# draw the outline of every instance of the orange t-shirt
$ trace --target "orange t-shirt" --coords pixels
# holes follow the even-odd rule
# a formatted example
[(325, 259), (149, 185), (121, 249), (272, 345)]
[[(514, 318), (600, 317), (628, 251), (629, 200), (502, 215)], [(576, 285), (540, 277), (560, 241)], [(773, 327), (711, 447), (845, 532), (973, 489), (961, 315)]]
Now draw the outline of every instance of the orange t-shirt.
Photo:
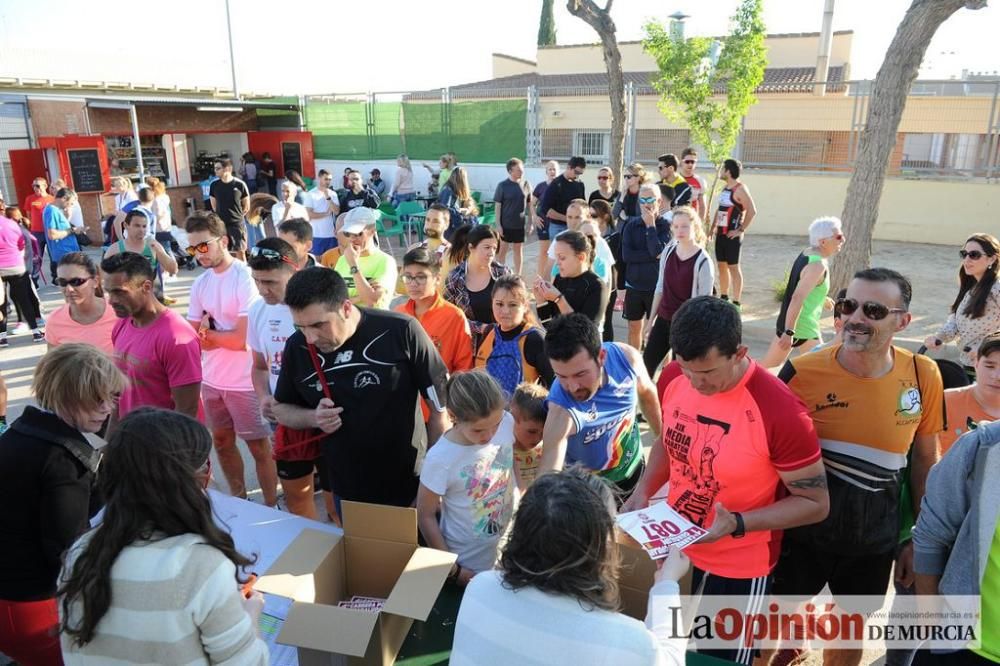
[(954, 443), (960, 436), (973, 429), (981, 421), (994, 421), (994, 417), (985, 411), (975, 398), (973, 390), (974, 385), (960, 388), (946, 390), (944, 394), (948, 424), (948, 428), (939, 435), (940, 452), (942, 456)]
[(843, 462), (843, 457), (854, 458), (890, 471), (900, 470), (907, 465), (907, 455), (915, 435), (940, 433), (944, 428), (944, 404), (942, 380), (937, 364), (926, 356), (916, 355), (900, 347), (893, 347), (894, 363), (892, 370), (879, 378), (864, 378), (851, 374), (841, 366), (836, 357), (840, 344), (788, 360), (778, 375), (808, 407), (824, 452), (831, 452)]
[(32, 194), (25, 198), (24, 213), (29, 216), (31, 221), (30, 230), (33, 233), (39, 233), (44, 231), (43, 212), (47, 205), (54, 202), (55, 198), (47, 194), (42, 195)]
[(88, 343), (100, 349), (110, 355), (114, 354), (112, 339), (112, 332), (116, 324), (120, 321), (108, 303), (101, 318), (89, 325), (82, 325), (73, 320), (69, 312), (69, 305), (64, 305), (51, 313), (46, 321), (45, 332), (46, 342), (52, 347), (67, 343)]
[[(394, 309), (396, 311), (416, 318), (431, 340), (440, 355), (449, 374), (473, 368), (472, 338), (469, 324), (462, 310), (438, 296), (432, 306), (419, 318), (415, 313), (415, 303), (411, 298)], [(425, 421), (430, 414), (421, 397), (421, 407)]]
[[(716, 502), (732, 512), (746, 512), (772, 505), (788, 493), (778, 473), (799, 470), (820, 460), (820, 451), (816, 433), (805, 406), (787, 387), (766, 370), (752, 362), (737, 386), (716, 395), (704, 396), (695, 390), (675, 361), (665, 367), (658, 382), (663, 418), (662, 442), (670, 462), (669, 505), (697, 525), (707, 528), (714, 522)], [(684, 549), (693, 564), (704, 571), (729, 578), (755, 578), (769, 574), (778, 561), (782, 531), (751, 531), (739, 540), (728, 536), (710, 544), (694, 544)]]

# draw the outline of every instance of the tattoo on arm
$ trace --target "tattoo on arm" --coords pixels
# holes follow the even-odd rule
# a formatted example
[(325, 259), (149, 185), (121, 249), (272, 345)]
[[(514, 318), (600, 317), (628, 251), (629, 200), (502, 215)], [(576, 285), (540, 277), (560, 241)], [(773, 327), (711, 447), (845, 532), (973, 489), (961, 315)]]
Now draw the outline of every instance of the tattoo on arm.
[(827, 478), (825, 473), (814, 476), (792, 481), (786, 484), (789, 488), (804, 489), (810, 489), (827, 488)]

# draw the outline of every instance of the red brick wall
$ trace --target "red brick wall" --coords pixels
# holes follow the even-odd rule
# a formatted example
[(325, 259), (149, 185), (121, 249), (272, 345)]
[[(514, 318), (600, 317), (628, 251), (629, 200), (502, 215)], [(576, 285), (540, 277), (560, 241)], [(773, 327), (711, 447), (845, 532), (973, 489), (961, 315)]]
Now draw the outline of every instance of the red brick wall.
[[(203, 132), (239, 132), (254, 131), (259, 128), (255, 111), (250, 109), (239, 112), (202, 112), (190, 107), (160, 106), (141, 106), (137, 107), (137, 119), (140, 132), (157, 134), (170, 133)], [(132, 131), (129, 112), (125, 110), (90, 108), (89, 113), (92, 132), (102, 134), (130, 135)]]

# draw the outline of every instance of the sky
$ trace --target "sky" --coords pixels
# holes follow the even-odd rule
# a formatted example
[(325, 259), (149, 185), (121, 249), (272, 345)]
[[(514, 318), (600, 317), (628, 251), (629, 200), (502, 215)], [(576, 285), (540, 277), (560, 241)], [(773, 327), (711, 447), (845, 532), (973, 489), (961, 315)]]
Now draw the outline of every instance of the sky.
[[(497, 51), (534, 61), (540, 0), (384, 0), (373, 2), (282, 0), (230, 0), (238, 80), (241, 91), (293, 94), (340, 93), (426, 89), (492, 78), (491, 54)], [(224, 0), (176, 0), (156, 5), (138, 5), (106, 0), (0, 0), (0, 76), (231, 87), (231, 73)], [(996, 33), (1000, 32), (1000, 2), (977, 11), (961, 10), (942, 26), (927, 53), (920, 78), (958, 77), (963, 70), (1000, 72), (1000, 49), (995, 48)], [(873, 78), (910, 0), (836, 0), (834, 30), (854, 29), (851, 78)], [(620, 41), (641, 39), (644, 22), (680, 11), (688, 15), (688, 35), (722, 35), (739, 0), (615, 0), (612, 11)], [(764, 0), (764, 19), (770, 33), (819, 31), (824, 0)], [(564, 0), (556, 0), (557, 39), (560, 44), (596, 42), (596, 35), (589, 26), (566, 11)]]

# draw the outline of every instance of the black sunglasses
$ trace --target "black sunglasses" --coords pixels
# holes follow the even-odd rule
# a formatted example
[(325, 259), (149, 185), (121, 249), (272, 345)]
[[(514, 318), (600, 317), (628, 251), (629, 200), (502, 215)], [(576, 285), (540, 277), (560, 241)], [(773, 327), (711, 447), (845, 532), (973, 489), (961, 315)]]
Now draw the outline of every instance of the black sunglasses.
[(58, 287), (63, 288), (71, 285), (74, 288), (79, 288), (93, 278), (88, 277), (86, 278), (72, 278), (68, 279), (62, 278), (57, 278), (52, 282)]
[(860, 306), (864, 316), (871, 320), (876, 321), (882, 320), (892, 313), (903, 313), (907, 310), (900, 308), (890, 308), (882, 304), (872, 301), (868, 301), (860, 305), (856, 299), (842, 298), (835, 301), (835, 309), (844, 315), (849, 316), (853, 314)]
[(686, 164), (696, 164), (696, 160), (684, 160), (683, 163)]
[(966, 251), (964, 249), (959, 251), (959, 254), (962, 259), (971, 258), (969, 259), (977, 260), (981, 259), (984, 255), (984, 253), (978, 250)]

